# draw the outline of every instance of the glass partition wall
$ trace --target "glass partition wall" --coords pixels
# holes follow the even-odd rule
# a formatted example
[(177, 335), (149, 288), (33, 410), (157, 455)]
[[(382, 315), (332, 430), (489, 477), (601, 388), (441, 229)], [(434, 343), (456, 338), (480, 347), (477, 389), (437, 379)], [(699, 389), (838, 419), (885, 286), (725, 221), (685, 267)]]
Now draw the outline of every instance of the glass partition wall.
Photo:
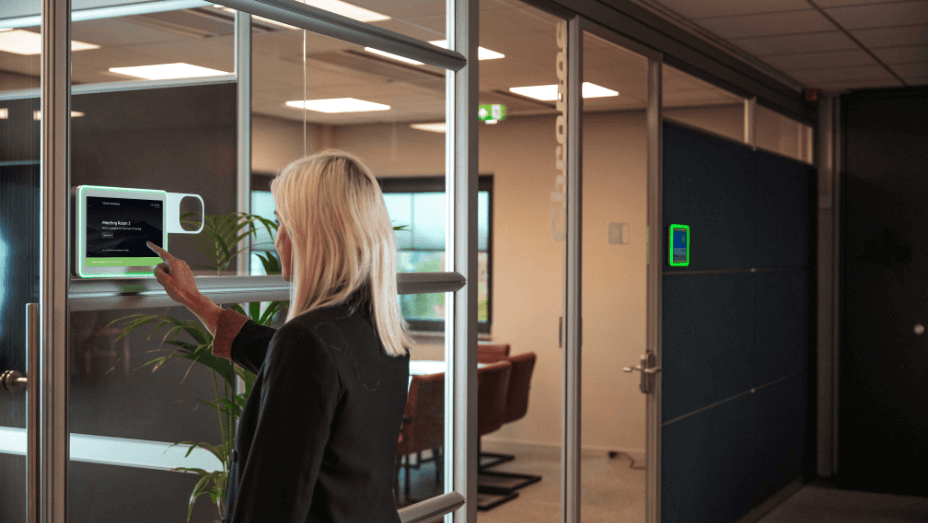
[[(66, 217), (68, 206), (62, 187), (92, 184), (199, 194), (203, 197), (208, 231), (198, 236), (173, 238), (169, 250), (197, 268), (199, 287), (219, 304), (240, 304), (275, 327), (281, 324), (288, 285), (257, 262), (274, 260), (272, 231), (239, 244), (243, 256), (197, 248), (198, 240), (215, 243), (208, 226), (243, 210), (267, 218), (274, 212), (266, 182), (292, 159), (333, 147), (358, 155), (380, 177), (427, 176), (434, 187), (412, 217), (398, 207), (390, 211), (398, 233), (418, 238), (403, 265), (398, 287), (410, 315), (428, 316), (438, 341), (425, 337), (413, 350), (409, 402), (397, 450), (397, 502), (404, 519), (423, 520), (464, 512), (463, 501), (475, 483), (464, 456), (473, 443), (465, 422), (473, 393), (475, 354), (467, 347), (476, 340), (476, 308), (477, 255), (466, 247), (477, 226), (476, 162), (469, 159), (471, 88), (467, 62), (469, 3), (458, 2), (465, 16), (457, 22), (441, 0), (415, 6), (386, 5), (376, 11), (341, 2), (312, 2), (284, 9), (253, 0), (212, 5), (201, 2), (74, 2), (70, 27), (62, 13), (44, 30), (57, 38), (58, 47), (45, 47), (45, 61), (57, 60), (56, 82), (46, 88), (58, 99), (69, 100), (71, 123), (53, 111), (43, 117), (40, 102), (41, 2), (0, 22), (0, 166), (2, 170), (0, 238), (3, 318), (0, 370), (26, 369), (25, 302), (70, 309), (69, 332), (43, 337), (42, 356), (59, 360), (60, 380), (31, 380), (46, 396), (55, 382), (54, 396), (65, 400), (44, 405), (55, 416), (53, 449), (27, 446), (26, 412), (39, 398), (37, 393), (1, 394), (0, 445), (3, 521), (184, 520), (211, 522), (221, 517), (208, 492), (223, 488), (206, 482), (207, 494), (188, 504), (202, 474), (222, 471), (234, 430), (231, 418), (211, 408), (231, 398), (238, 386), (227, 368), (157, 359), (177, 340), (187, 349), (203, 341), (195, 331), (172, 337), (153, 323), (125, 331), (125, 318), (141, 316), (198, 324), (184, 308), (174, 306), (153, 279), (71, 280), (68, 298), (67, 254), (54, 270), (56, 290), (39, 278), (40, 164), (59, 185), (42, 193)], [(43, 120), (59, 134), (41, 133), (68, 154), (65, 164), (40, 162), (40, 126)], [(49, 477), (54, 468), (28, 469), (26, 454), (69, 459), (68, 476)], [(414, 124), (442, 124), (446, 134), (422, 141)], [(67, 246), (67, 219), (44, 229)], [(431, 433), (413, 437), (413, 426), (424, 422)], [(61, 67), (66, 54), (68, 33), (71, 37), (71, 62)], [(18, 388), (17, 376), (4, 376), (10, 389)], [(39, 488), (27, 488), (27, 468), (32, 482), (41, 481)], [(203, 442), (188, 454), (185, 441)], [(181, 468), (201, 470), (181, 475)]]

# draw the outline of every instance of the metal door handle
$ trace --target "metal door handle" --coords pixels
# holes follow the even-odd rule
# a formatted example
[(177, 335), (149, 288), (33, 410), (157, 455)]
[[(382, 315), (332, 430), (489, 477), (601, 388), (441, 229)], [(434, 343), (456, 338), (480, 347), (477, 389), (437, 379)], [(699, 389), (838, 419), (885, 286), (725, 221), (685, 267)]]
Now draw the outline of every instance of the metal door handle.
[(623, 372), (630, 373), (637, 371), (641, 372), (641, 380), (639, 388), (643, 394), (651, 393), (654, 389), (655, 374), (661, 371), (661, 367), (656, 366), (656, 358), (652, 352), (648, 352), (641, 356), (639, 365), (628, 367), (624, 367)]
[(10, 392), (15, 393), (27, 386), (28, 382), (27, 378), (20, 372), (15, 370), (9, 370), (0, 374), (0, 386)]

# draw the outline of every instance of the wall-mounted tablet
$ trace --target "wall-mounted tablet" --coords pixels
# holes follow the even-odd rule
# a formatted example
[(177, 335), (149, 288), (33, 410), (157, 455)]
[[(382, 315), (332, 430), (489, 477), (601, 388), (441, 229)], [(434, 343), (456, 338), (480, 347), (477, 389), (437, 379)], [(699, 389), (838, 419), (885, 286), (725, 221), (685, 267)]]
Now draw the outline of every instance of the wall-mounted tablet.
[(161, 260), (145, 244), (149, 241), (168, 250), (168, 232), (194, 233), (199, 231), (184, 231), (179, 220), (180, 200), (185, 196), (192, 196), (202, 200), (198, 195), (186, 195), (154, 190), (93, 186), (80, 186), (74, 189), (74, 274), (81, 277), (151, 277), (153, 269)]
[(672, 266), (688, 266), (690, 262), (689, 252), (690, 242), (690, 228), (686, 225), (672, 224), (669, 229), (669, 264)]

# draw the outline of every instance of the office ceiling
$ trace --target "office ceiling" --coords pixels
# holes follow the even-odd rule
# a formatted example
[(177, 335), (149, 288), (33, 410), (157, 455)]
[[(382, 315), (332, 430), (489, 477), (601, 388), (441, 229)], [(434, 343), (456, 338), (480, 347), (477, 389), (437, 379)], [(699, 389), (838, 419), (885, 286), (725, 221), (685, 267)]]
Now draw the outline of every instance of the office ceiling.
[(631, 0), (768, 71), (785, 82), (798, 88), (811, 87), (833, 92), (850, 89), (928, 85), (928, 0)]
[[(756, 0), (634, 0), (665, 18), (760, 67), (795, 87), (818, 87), (829, 91), (853, 88), (928, 84), (928, 0), (889, 1), (855, 0)], [(256, 20), (253, 35), (253, 107), (254, 113), (321, 124), (344, 125), (378, 122), (436, 122), (444, 117), (445, 93), (444, 71), (430, 66), (406, 64), (366, 52), (361, 46)], [(74, 22), (72, 39), (99, 45), (99, 49), (73, 52), (73, 82), (93, 83), (135, 79), (108, 72), (108, 68), (182, 61), (227, 72), (234, 71), (232, 15), (212, 6), (197, 9)], [(480, 45), (504, 54), (506, 58), (480, 61), (480, 103), (505, 103), (510, 116), (554, 113), (554, 102), (533, 100), (510, 92), (509, 87), (555, 84), (555, 18), (515, 0), (481, 0)], [(585, 38), (584, 80), (620, 92), (619, 96), (584, 100), (587, 111), (644, 109), (647, 92), (647, 60), (588, 34)], [(372, 24), (423, 40), (444, 39), (444, 0), (354, 0), (354, 4), (392, 17)], [(663, 99), (666, 107), (737, 104), (741, 99), (682, 72), (665, 67)], [(285, 101), (351, 97), (389, 105), (389, 111), (329, 114), (286, 107)], [(0, 70), (29, 74), (37, 70), (36, 58), (0, 52)]]

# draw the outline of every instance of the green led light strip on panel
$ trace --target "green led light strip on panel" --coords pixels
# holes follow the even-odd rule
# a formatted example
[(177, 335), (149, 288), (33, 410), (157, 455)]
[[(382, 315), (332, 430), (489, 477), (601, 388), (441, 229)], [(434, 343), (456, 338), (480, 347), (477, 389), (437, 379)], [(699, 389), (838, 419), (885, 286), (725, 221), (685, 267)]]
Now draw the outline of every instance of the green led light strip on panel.
[(690, 227), (686, 225), (674, 224), (669, 225), (669, 264), (676, 267), (683, 266), (688, 266), (690, 263)]

